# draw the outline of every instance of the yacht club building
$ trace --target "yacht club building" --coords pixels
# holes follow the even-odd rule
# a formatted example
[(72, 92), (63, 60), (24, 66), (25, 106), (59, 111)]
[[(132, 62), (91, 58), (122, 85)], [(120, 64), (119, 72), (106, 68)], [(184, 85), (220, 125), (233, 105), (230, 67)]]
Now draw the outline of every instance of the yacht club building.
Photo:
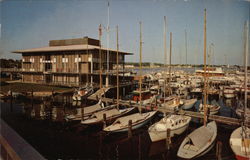
[[(57, 85), (80, 86), (86, 83), (99, 84), (100, 80), (100, 61), (102, 70), (101, 69), (103, 84), (114, 84), (116, 81), (115, 69), (116, 63), (116, 58), (117, 52), (116, 50), (101, 48), (99, 40), (94, 39), (86, 37), (82, 38), (75, 39), (55, 40), (49, 40), (49, 46), (45, 47), (19, 50), (12, 52), (22, 54), (22, 81), (30, 83), (43, 83)], [(119, 51), (119, 65), (123, 66), (124, 70), (125, 55), (132, 55), (132, 53), (123, 52)], [(133, 78), (128, 76), (127, 81)], [(107, 57), (110, 58), (107, 65)], [(109, 56), (106, 55), (108, 51)], [(125, 71), (123, 70), (119, 75)], [(101, 53), (101, 57), (99, 56)], [(109, 68), (108, 72), (107, 68)], [(107, 77), (109, 77), (107, 81)]]

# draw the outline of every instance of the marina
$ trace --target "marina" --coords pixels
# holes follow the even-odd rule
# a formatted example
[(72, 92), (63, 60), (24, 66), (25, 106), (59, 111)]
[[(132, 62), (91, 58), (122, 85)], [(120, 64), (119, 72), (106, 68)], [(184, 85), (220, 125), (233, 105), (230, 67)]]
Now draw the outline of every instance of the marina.
[[(6, 160), (75, 159), (159, 159), (242, 160), (250, 160), (250, 74), (248, 62), (249, 58), (249, 16), (238, 12), (234, 15), (226, 9), (222, 8), (224, 12), (231, 15), (239, 23), (234, 23), (218, 10), (215, 4), (226, 6), (224, 2), (202, 2), (185, 0), (181, 2), (145, 1), (141, 9), (141, 2), (121, 2), (107, 1), (106, 16), (100, 8), (101, 2), (75, 1), (71, 3), (51, 1), (52, 7), (56, 7), (58, 12), (58, 22), (66, 17), (74, 15), (88, 16), (94, 21), (83, 21), (80, 28), (89, 26), (85, 33), (91, 37), (77, 33), (81, 17), (73, 17), (78, 20), (73, 23), (65, 22), (59, 26), (53, 22), (58, 27), (52, 32), (56, 32), (70, 23), (68, 38), (64, 38), (65, 31), (49, 36), (43, 33), (39, 36), (44, 43), (36, 42), (26, 45), (20, 39), (13, 41), (13, 48), (5, 41), (6, 47), (11, 47), (13, 56), (21, 57), (21, 60), (1, 59), (0, 98), (0, 122), (1, 126), (0, 137), (0, 159)], [(247, 11), (244, 4), (250, 5), (248, 1), (239, 1), (236, 6), (236, 2), (228, 2), (230, 10), (242, 8)], [(149, 15), (145, 8), (157, 5), (160, 12)], [(140, 8), (135, 15), (123, 10), (126, 6)], [(74, 6), (78, 4), (87, 4), (91, 9), (95, 3), (95, 12), (87, 7)], [(53, 9), (43, 12), (46, 7), (36, 12), (55, 14)], [(14, 5), (4, 0), (0, 4), (10, 7)], [(39, 2), (29, 2), (34, 10)], [(73, 5), (76, 10), (69, 9), (67, 5)], [(176, 12), (174, 8), (179, 8), (184, 13)], [(156, 20), (155, 15), (162, 16), (161, 20)], [(220, 25), (221, 20), (221, 16), (227, 20)], [(163, 31), (159, 32), (159, 24), (162, 24)], [(58, 10), (68, 10), (67, 15)], [(42, 5), (48, 6), (48, 2), (42, 2)], [(199, 7), (190, 6), (191, 2)], [(200, 17), (194, 22), (194, 17)], [(108, 24), (103, 26), (103, 20)], [(197, 16), (189, 15), (194, 12)], [(23, 5), (28, 2), (24, 2), (18, 5)], [(4, 32), (4, 38), (8, 32)], [(118, 10), (125, 13), (120, 14)], [(51, 15), (51, 20), (55, 20)], [(136, 18), (136, 23), (132, 19)]]

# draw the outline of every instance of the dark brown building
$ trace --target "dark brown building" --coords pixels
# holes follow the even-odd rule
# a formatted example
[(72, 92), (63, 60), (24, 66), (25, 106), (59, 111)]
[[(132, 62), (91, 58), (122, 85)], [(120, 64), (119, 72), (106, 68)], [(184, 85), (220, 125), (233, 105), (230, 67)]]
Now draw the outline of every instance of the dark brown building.
[[(108, 82), (111, 84), (115, 83), (114, 66), (116, 66), (116, 59), (117, 51), (115, 50), (102, 48), (99, 44), (99, 40), (84, 37), (84, 38), (73, 39), (59, 40), (51, 40), (48, 47), (36, 48), (21, 50), (14, 51), (14, 53), (22, 53), (22, 78), (23, 82), (39, 83), (43, 83), (59, 85), (66, 85), (77, 86), (85, 84), (86, 82), (94, 84), (99, 84), (100, 63), (100, 59), (99, 54), (101, 51), (101, 58), (102, 74), (103, 84), (108, 83), (104, 81), (108, 72), (109, 78)], [(133, 53), (119, 52), (119, 65), (124, 67), (125, 55), (130, 55)], [(107, 65), (107, 51), (109, 54), (109, 62)], [(107, 73), (107, 67), (109, 63), (109, 70)]]

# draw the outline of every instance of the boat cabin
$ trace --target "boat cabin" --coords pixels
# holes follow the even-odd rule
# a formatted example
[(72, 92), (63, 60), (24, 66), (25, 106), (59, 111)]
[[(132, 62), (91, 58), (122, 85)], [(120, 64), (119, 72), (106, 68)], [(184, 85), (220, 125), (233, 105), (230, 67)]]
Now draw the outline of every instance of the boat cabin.
[[(150, 98), (151, 97), (151, 93), (150, 90), (143, 90), (145, 91), (141, 91), (141, 100), (145, 100)], [(140, 91), (136, 90), (137, 91), (133, 91), (132, 94), (132, 100), (135, 101), (140, 101)]]

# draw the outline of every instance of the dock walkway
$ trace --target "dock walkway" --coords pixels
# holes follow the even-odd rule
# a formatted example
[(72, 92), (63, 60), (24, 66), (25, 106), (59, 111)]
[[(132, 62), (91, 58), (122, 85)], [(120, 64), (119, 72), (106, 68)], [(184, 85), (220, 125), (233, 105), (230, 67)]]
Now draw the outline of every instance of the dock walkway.
[(45, 160), (45, 158), (29, 144), (21, 137), (11, 128), (1, 119), (0, 120), (1, 127), (0, 134), (0, 139), (1, 149), (1, 154), (0, 159), (4, 159), (21, 160)]
[[(234, 118), (222, 116), (216, 115), (209, 115), (208, 118), (209, 120), (213, 120), (219, 123), (223, 123), (224, 124), (240, 126), (242, 121), (241, 119)], [(185, 115), (196, 118), (203, 119), (204, 117), (204, 115), (198, 112), (182, 110), (176, 111), (171, 110), (159, 107), (157, 110), (163, 113), (173, 113), (181, 115)], [(139, 104), (131, 103), (127, 102), (129, 101), (120, 100), (120, 105), (129, 106), (139, 107)], [(102, 97), (102, 100), (105, 102), (112, 103), (116, 103), (116, 100), (114, 99)], [(95, 100), (96, 100), (96, 97), (88, 97), (88, 99)], [(248, 127), (250, 127), (250, 121), (248, 121), (246, 125)], [(146, 107), (144, 106), (141, 108), (146, 109)]]

